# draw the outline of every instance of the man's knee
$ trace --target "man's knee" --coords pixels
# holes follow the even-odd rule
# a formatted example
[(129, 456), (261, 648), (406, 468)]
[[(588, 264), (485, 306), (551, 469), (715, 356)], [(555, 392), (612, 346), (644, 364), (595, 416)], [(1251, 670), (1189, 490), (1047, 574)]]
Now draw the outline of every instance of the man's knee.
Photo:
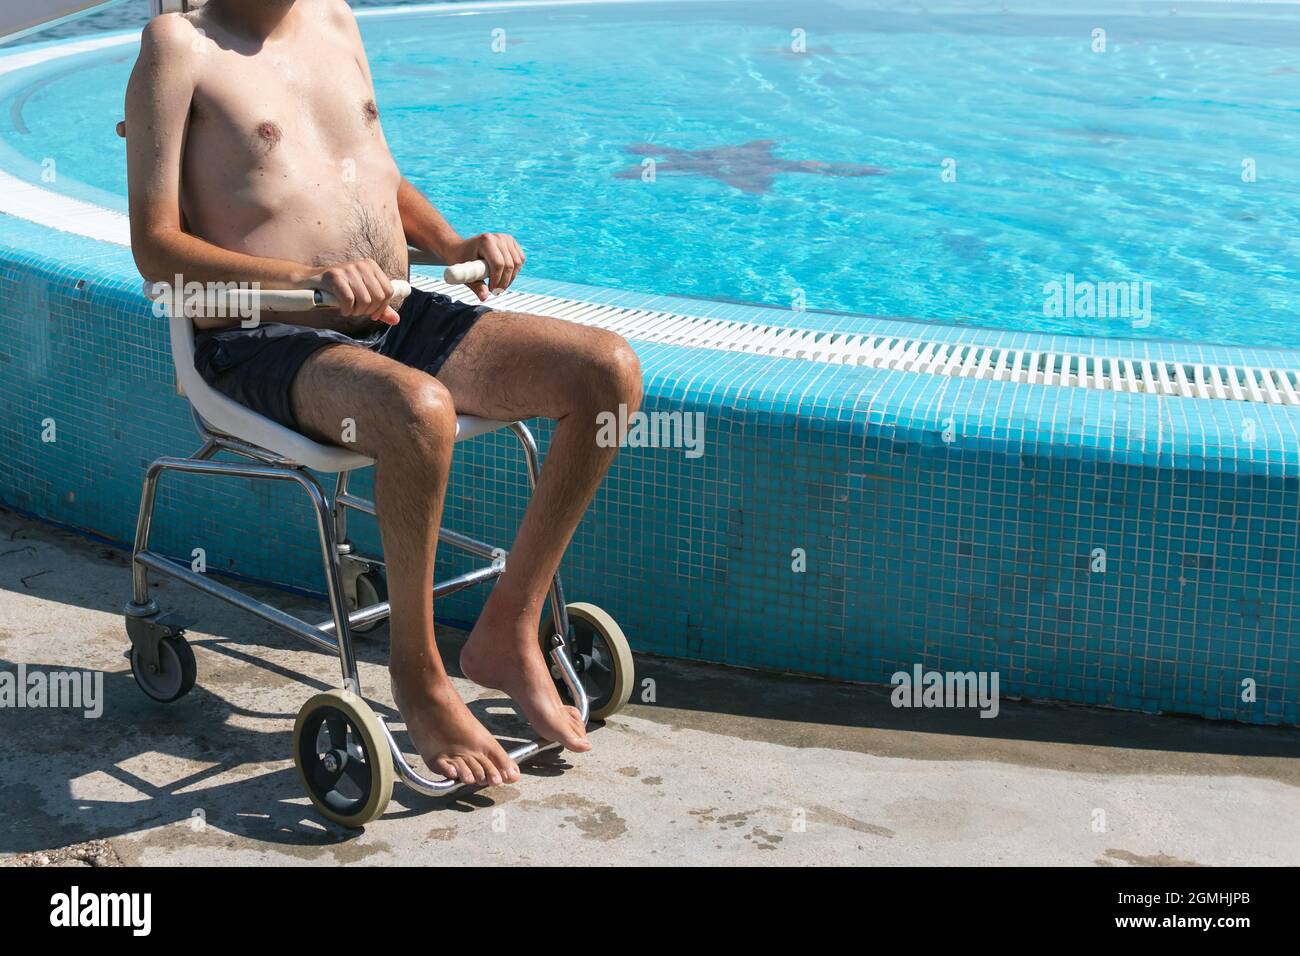
[(614, 333), (598, 330), (594, 351), (595, 355), (590, 368), (590, 394), (602, 410), (612, 410), (624, 405), (630, 412), (638, 409), (641, 403), (643, 382), (639, 357), (625, 339)]
[(456, 435), (456, 413), (450, 392), (439, 381), (421, 373), (414, 373), (396, 383), (386, 411), (389, 417), (390, 441), (403, 452), (423, 456), (443, 456), (448, 453)]

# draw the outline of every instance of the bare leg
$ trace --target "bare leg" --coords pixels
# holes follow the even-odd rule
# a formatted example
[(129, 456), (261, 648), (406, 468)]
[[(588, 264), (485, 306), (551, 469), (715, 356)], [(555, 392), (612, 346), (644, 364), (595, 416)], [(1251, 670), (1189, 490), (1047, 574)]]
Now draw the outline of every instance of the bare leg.
[(591, 749), (576, 709), (562, 705), (537, 641), (537, 629), (549, 586), (579, 521), (618, 450), (597, 445), (598, 413), (638, 410), (642, 395), (641, 371), (635, 353), (621, 337), (608, 332), (550, 318), (495, 311), (480, 319), (440, 371), (438, 378), (448, 389), (458, 412), (503, 420), (549, 417), (557, 422), (541, 475), (509, 555), (506, 571), (498, 580), (461, 654), (461, 670), (476, 682), (508, 693), (540, 736), (578, 752)]
[(489, 732), (473, 717), (447, 677), (434, 637), (431, 591), (435, 553), (455, 435), (455, 414), (448, 391), (431, 376), (358, 347), (331, 346), (314, 354), (295, 377), (291, 393), (292, 407), (304, 433), (319, 441), (356, 450), (375, 459), (375, 502), (386, 562), (391, 608), (390, 672), (397, 706), (426, 765), (445, 775), (468, 783), (498, 783), (518, 779), (519, 770)]

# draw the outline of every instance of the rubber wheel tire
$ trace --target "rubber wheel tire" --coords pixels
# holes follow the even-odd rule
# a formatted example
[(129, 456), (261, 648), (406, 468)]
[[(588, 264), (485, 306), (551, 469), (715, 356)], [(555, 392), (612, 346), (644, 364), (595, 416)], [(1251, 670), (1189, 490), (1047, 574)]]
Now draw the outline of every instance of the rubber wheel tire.
[[(312, 696), (300, 710), (293, 730), (293, 755), (300, 782), (319, 812), (333, 822), (345, 827), (360, 828), (382, 815), (391, 797), (395, 774), (389, 746), (378, 717), (362, 699), (349, 691), (335, 689)], [(328, 769), (324, 761), (330, 754), (343, 763), (336, 772)], [(322, 729), (331, 747), (325, 754), (320, 749)], [(340, 786), (345, 777), (348, 787)]]
[[(356, 593), (357, 609), (371, 606), (388, 600), (388, 592), (384, 575), (377, 571), (361, 573), (356, 580)], [(368, 624), (358, 626), (354, 625), (350, 629), (354, 634), (368, 634), (383, 624), (385, 620), (381, 618)]]
[(180, 699), (191, 691), (196, 682), (197, 666), (193, 652), (184, 636), (178, 634), (160, 639), (158, 647), (158, 671), (151, 674), (144, 664), (135, 645), (131, 645), (129, 659), (132, 673), (138, 686), (149, 698), (162, 703), (170, 703)]
[[(607, 612), (595, 605), (582, 602), (566, 604), (571, 633), (566, 636), (566, 647), (589, 698), (589, 720), (602, 720), (617, 713), (628, 703), (635, 685), (635, 667), (629, 644), (621, 628)], [(539, 631), (539, 639), (544, 657), (552, 667), (553, 677), (563, 696), (567, 694), (567, 686), (551, 665), (550, 644), (554, 631), (549, 613), (543, 617)]]

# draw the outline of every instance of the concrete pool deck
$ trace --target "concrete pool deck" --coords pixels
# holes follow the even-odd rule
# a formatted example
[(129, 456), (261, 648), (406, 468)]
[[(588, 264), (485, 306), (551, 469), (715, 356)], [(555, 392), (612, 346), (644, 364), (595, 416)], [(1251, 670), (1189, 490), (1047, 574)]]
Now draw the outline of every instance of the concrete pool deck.
[[(132, 684), (119, 608), (128, 590), (128, 555), (66, 531), (0, 510), (0, 670), (103, 670), (105, 708), (96, 721), (71, 710), (0, 710), (0, 794), (8, 811), (0, 828), (0, 864), (152, 865), (630, 863), (634, 864), (1071, 864), (1075, 865), (1300, 864), (1300, 831), (1284, 825), (1300, 816), (1300, 730), (1004, 701), (998, 719), (980, 719), (972, 712), (895, 710), (886, 690), (639, 657), (639, 676), (654, 678), (657, 703), (637, 703), (593, 732), (593, 754), (529, 766), (522, 783), (437, 801), (398, 787), (385, 817), (358, 834), (323, 825), (301, 792), (288, 752), (293, 719), (310, 692), (337, 682), (337, 662), (239, 612), (169, 581), (156, 586), (160, 603), (191, 618), (200, 679), (192, 695), (171, 707), (151, 703)], [(501, 701), (460, 680), (476, 711), (506, 733), (521, 727)], [(383, 630), (358, 643), (363, 682), (383, 688)], [(310, 613), (314, 601), (280, 594), (283, 605)], [(444, 627), (444, 649), (454, 649), (462, 635)]]

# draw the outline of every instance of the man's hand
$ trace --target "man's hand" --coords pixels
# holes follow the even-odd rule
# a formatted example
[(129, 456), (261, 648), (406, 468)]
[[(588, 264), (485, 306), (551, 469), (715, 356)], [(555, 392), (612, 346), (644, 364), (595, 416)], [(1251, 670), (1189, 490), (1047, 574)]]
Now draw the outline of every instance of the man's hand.
[(318, 290), (331, 294), (339, 301), (338, 310), (341, 315), (351, 317), (366, 316), (389, 325), (396, 325), (399, 320), (398, 314), (390, 305), (394, 292), (390, 279), (379, 265), (370, 259), (362, 259), (338, 264), (301, 278), (298, 283), (299, 288)]
[(511, 235), (503, 233), (484, 233), (465, 240), (450, 250), (447, 257), (449, 264), (479, 260), (483, 260), (488, 266), (488, 280), (467, 284), (482, 301), (486, 301), (490, 294), (499, 294), (510, 286), (524, 265), (526, 258), (519, 244)]

